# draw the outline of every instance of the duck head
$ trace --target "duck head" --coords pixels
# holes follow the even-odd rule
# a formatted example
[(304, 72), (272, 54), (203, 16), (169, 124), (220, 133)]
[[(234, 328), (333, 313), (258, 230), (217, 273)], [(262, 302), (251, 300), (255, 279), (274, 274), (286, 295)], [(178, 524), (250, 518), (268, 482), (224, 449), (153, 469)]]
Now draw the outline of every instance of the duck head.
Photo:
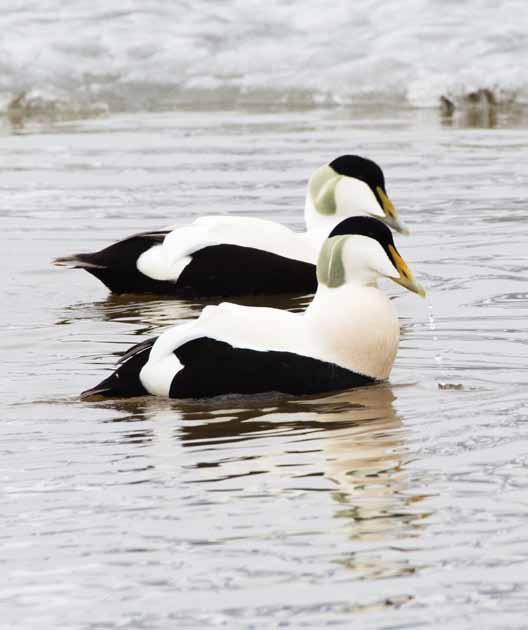
[(305, 206), (305, 220), (308, 229), (316, 228), (331, 224), (334, 225), (341, 219), (354, 216), (368, 216), (377, 218), (400, 233), (408, 234), (409, 230), (400, 219), (398, 213), (386, 191), (384, 175), (382, 169), (373, 161), (357, 155), (343, 155), (317, 169), (312, 175), (309, 180)]
[(415, 279), (407, 264), (397, 250), (390, 229), (379, 220), (369, 217), (351, 217), (338, 224), (332, 231), (322, 247), (317, 264), (317, 277), (319, 284), (331, 288), (336, 288), (349, 283), (359, 284), (365, 286), (376, 286), (379, 277), (386, 277), (424, 298), (425, 290)]

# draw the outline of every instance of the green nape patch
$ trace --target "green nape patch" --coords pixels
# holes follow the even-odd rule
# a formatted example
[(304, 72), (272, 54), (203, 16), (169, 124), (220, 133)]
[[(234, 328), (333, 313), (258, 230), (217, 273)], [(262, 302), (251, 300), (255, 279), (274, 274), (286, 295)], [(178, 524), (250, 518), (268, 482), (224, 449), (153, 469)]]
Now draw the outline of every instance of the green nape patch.
[(343, 260), (343, 247), (349, 235), (341, 235), (327, 239), (322, 248), (319, 257), (317, 267), (317, 278), (318, 282), (332, 288), (337, 288), (345, 283), (345, 270)]
[(329, 166), (325, 165), (316, 170), (310, 179), (309, 190), (311, 198), (315, 208), (320, 214), (327, 215), (335, 214), (336, 210), (335, 191), (336, 186), (342, 176), (338, 174)]

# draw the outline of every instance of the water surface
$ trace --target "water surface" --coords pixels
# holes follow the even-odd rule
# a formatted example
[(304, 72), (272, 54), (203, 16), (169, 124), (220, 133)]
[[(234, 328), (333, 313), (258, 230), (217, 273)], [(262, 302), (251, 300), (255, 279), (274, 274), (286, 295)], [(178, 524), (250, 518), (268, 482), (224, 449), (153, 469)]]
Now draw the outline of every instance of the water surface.
[[(435, 112), (312, 109), (308, 110), (187, 111), (116, 116), (80, 122), (3, 129), (0, 192), (3, 283), (1, 400), (3, 423), (0, 466), (3, 492), (0, 598), (5, 628), (26, 628), (322, 627), (399, 628), (525, 628), (528, 609), (528, 417), (526, 238), (527, 131), (515, 111), (441, 119)], [(203, 305), (141, 296), (113, 297), (87, 273), (54, 269), (48, 263), (55, 256), (98, 248), (135, 231), (187, 221), (206, 212), (261, 216), (301, 228), (305, 178), (314, 167), (346, 151), (374, 157), (386, 171), (388, 191), (413, 231), (410, 238), (397, 237), (399, 249), (430, 293), (426, 302), (387, 283), (402, 318), (402, 344), (389, 384), (317, 398), (268, 397), (192, 403), (145, 398), (95, 403), (80, 402), (77, 393), (102, 379), (120, 351), (166, 325), (196, 317)], [(308, 299), (284, 299), (279, 306), (300, 309)]]

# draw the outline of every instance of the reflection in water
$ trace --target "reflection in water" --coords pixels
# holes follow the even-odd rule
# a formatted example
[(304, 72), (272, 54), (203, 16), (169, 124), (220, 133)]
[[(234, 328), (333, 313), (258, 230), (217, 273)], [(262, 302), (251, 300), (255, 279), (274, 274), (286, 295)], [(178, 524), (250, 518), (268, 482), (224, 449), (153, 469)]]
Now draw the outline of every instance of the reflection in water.
[[(528, 110), (501, 108), (476, 115), (456, 111), (440, 125), (437, 111), (380, 111), (370, 104), (363, 110), (348, 108), (269, 112), (179, 112), (153, 116), (110, 117), (89, 123), (25, 129), (17, 136), (4, 134), (2, 147), (9, 156), (2, 173), (5, 296), (2, 306), (4, 370), (2, 571), (9, 581), (1, 593), (14, 618), (11, 626), (63, 629), (84, 625), (159, 628), (249, 627), (438, 628), (478, 618), (486, 628), (526, 627), (526, 524), (528, 305), (526, 277), (526, 160)], [(397, 294), (405, 332), (391, 379), (411, 387), (379, 387), (308, 399), (231, 400), (200, 404), (154, 399), (85, 403), (74, 396), (110, 368), (111, 351), (124, 349), (181, 318), (195, 318), (203, 305), (143, 296), (112, 296), (91, 304), (92, 295), (106, 295), (82, 273), (51, 271), (47, 261), (67, 249), (81, 251), (89, 243), (178, 221), (187, 222), (204, 212), (259, 216), (298, 226), (307, 170), (342, 151), (369, 154), (385, 167), (391, 192), (414, 231), (404, 248), (427, 286), (435, 318), (427, 323), (424, 306)]]
[[(133, 334), (140, 335), (150, 334), (160, 328), (173, 325), (181, 321), (197, 318), (205, 306), (212, 304), (217, 304), (226, 299), (187, 300), (168, 298), (152, 295), (122, 295), (110, 294), (106, 299), (95, 302), (74, 304), (63, 309), (64, 316), (55, 323), (59, 325), (66, 325), (75, 323), (80, 320), (109, 321), (133, 324), (137, 327)], [(270, 306), (295, 312), (303, 310), (311, 299), (311, 296), (288, 295), (279, 295), (261, 296), (242, 296), (238, 298), (229, 298), (229, 302), (250, 306)]]
[[(342, 392), (324, 397), (309, 397), (291, 400), (285, 397), (231, 398), (208, 401), (175, 401), (146, 398), (101, 402), (102, 407), (117, 409), (126, 415), (120, 421), (148, 423), (149, 429), (133, 429), (121, 435), (125, 442), (147, 446), (154, 460), (162, 454), (165, 468), (171, 457), (181, 459), (186, 452), (186, 484), (196, 484), (207, 493), (222, 491), (235, 494), (255, 491), (252, 480), (258, 475), (258, 483), (277, 491), (305, 494), (325, 492), (335, 501), (335, 527), (343, 531), (350, 540), (363, 541), (380, 540), (389, 536), (416, 536), (426, 515), (415, 506), (425, 497), (412, 494), (408, 488), (406, 470), (407, 452), (405, 431), (393, 405), (395, 398), (392, 387), (381, 385)], [(337, 557), (335, 561), (364, 575), (394, 575), (415, 570), (401, 557), (348, 554)], [(321, 535), (321, 531), (313, 530), (312, 535)]]
[(440, 120), (443, 127), (452, 127), (464, 129), (492, 129), (511, 126), (522, 126), (526, 124), (527, 113), (526, 108), (513, 105), (504, 106), (491, 102), (484, 96), (482, 98), (469, 101), (463, 108), (457, 108), (447, 99), (441, 100), (441, 109)]

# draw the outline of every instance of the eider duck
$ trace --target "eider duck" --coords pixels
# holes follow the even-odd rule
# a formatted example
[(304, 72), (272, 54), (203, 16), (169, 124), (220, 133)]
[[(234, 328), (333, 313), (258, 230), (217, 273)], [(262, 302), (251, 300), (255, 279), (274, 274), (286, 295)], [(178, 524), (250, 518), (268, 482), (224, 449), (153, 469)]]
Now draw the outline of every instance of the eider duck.
[(84, 398), (99, 395), (107, 397), (128, 397), (148, 394), (176, 398), (205, 398), (229, 394), (250, 394), (277, 392), (296, 395), (320, 393), (370, 384), (388, 379), (399, 343), (399, 321), (393, 302), (377, 286), (378, 278), (387, 277), (413, 292), (425, 297), (425, 291), (416, 281), (394, 245), (391, 231), (380, 221), (367, 217), (352, 217), (338, 224), (324, 243), (317, 264), (318, 291), (304, 313), (294, 313), (273, 308), (241, 306), (229, 303), (206, 307), (198, 319), (174, 327), (131, 348), (120, 358), (117, 369), (97, 386), (80, 394)]
[(377, 217), (399, 232), (407, 232), (386, 192), (384, 174), (375, 162), (356, 155), (343, 155), (316, 170), (309, 180), (304, 213), (307, 231), (300, 234), (278, 223), (264, 219), (223, 216), (205, 216), (186, 226), (136, 234), (94, 253), (81, 254), (55, 259), (55, 265), (84, 269), (104, 283), (114, 293), (151, 293), (166, 294), (181, 298), (198, 298), (264, 294), (297, 293), (313, 293), (317, 286), (315, 266), (321, 245), (335, 225), (345, 217), (363, 215)]

